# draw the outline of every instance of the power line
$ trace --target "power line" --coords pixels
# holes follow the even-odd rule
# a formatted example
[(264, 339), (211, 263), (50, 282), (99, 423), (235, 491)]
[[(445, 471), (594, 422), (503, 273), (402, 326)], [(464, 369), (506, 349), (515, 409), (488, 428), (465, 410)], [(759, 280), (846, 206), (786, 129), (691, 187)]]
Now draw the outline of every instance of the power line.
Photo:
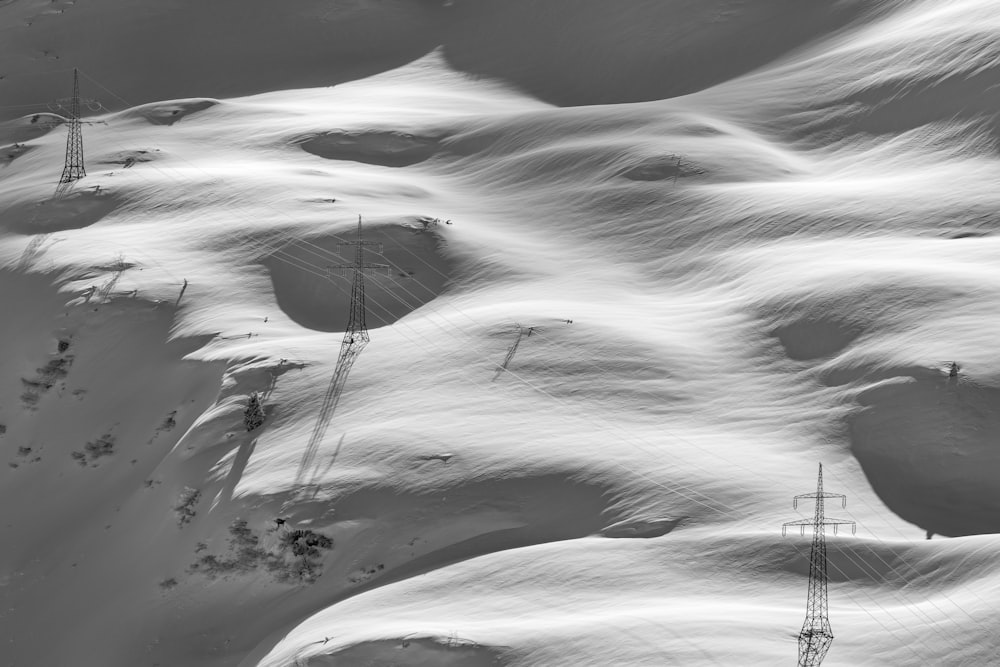
[[(715, 451), (699, 447), (679, 436), (673, 435), (675, 439), (690, 444), (706, 454), (710, 454), (736, 467), (749, 472), (754, 472), (745, 467), (733, 462)], [(919, 572), (890, 545), (872, 533), (873, 537), (903, 564), (907, 566), (912, 572)], [(991, 632), (979, 620), (975, 618), (945, 593), (943, 597), (947, 600), (986, 632)], [(397, 246), (404, 250), (432, 270), (444, 276), (437, 268), (411, 251), (403, 245), (396, 242)], [(609, 371), (583, 355), (578, 355), (583, 362), (597, 369), (603, 374), (610, 375)], [(906, 579), (897, 570), (883, 559), (876, 551), (872, 553), (891, 571), (901, 578)], [(657, 396), (640, 389), (639, 393), (659, 401)], [(554, 343), (554, 339), (539, 331), (535, 331), (544, 339)], [(465, 311), (455, 309), (457, 313), (469, 320), (473, 321)], [(871, 511), (876, 511), (861, 495), (862, 501)], [(903, 537), (902, 533), (896, 525), (886, 521)], [(931, 605), (944, 614), (942, 609), (932, 600)], [(985, 604), (981, 597), (973, 591), (974, 596)], [(928, 621), (933, 622), (928, 615)], [(560, 346), (565, 350), (565, 345)]]
[[(530, 387), (534, 388), (534, 389), (538, 390), (540, 389), (536, 387), (529, 382), (525, 380), (519, 376), (515, 373), (511, 373), (512, 376), (517, 378)], [(437, 315), (443, 319), (443, 320), (448, 321), (443, 315), (441, 315), (439, 311), (433, 311), (435, 310), (431, 308), (427, 309), (429, 310), (436, 313)], [(125, 101), (126, 105), (127, 104), (129, 103), (119, 96), (113, 93), (112, 93), (114, 96), (123, 101)], [(464, 316), (471, 321), (474, 321), (469, 318), (467, 314), (462, 311), (457, 311), (463, 314), (463, 316)], [(428, 318), (428, 321), (433, 324), (434, 324), (440, 328), (440, 325), (437, 325), (432, 319)], [(547, 395), (548, 395), (556, 400), (559, 400), (551, 396), (552, 395), (547, 393), (549, 392), (544, 392), (544, 390), (540, 390), (541, 391)], [(402, 325), (407, 327), (405, 328), (412, 330), (410, 331), (414, 331), (407, 325), (404, 325)], [(154, 169), (163, 173), (162, 171), (154, 166)], [(107, 88), (102, 85), (99, 84), (103, 89), (108, 90)], [(307, 241), (304, 242), (310, 245), (315, 245), (310, 243)], [(89, 75), (84, 75), (88, 77), (87, 78), (92, 80), (92, 77), (87, 76)], [(646, 477), (651, 481), (654, 481), (655, 484), (656, 482), (650, 478)], [(678, 438), (676, 439), (682, 440), (684, 439), (682, 439), (676, 436), (674, 436)], [(628, 469), (626, 466), (622, 465), (623, 468)], [(400, 243), (399, 245), (405, 249), (405, 246), (402, 246)], [(398, 297), (395, 297), (397, 296), (393, 294), (392, 296), (397, 298), (398, 300)], [(664, 485), (657, 483), (657, 485), (662, 486)], [(289, 261), (287, 260), (281, 259), (281, 261)], [(688, 443), (691, 444), (696, 447), (698, 446), (692, 444), (694, 443)], [(706, 451), (708, 450), (702, 450), (704, 449), (699, 447), (699, 449), (703, 449), (701, 450)], [(632, 471), (630, 472), (637, 473), (637, 471), (636, 471)], [(275, 251), (275, 255), (277, 258), (277, 254)], [(284, 245), (287, 245), (287, 243), (281, 246), (284, 247)], [(318, 245), (313, 247), (317, 247), (318, 249)], [(419, 281), (417, 281), (418, 283), (419, 285)], [(413, 254), (412, 251), (411, 254)], [(300, 267), (299, 267), (300, 269), (302, 268)], [(406, 289), (404, 288), (403, 288), (404, 290)], [(717, 456), (719, 455), (717, 454), (716, 454)], [(408, 249), (407, 251), (409, 252)], [(666, 488), (668, 487), (663, 487)], [(111, 92), (110, 90), (109, 92)], [(276, 208), (275, 210), (277, 210)], [(290, 240), (289, 242), (291, 242)], [(293, 240), (294, 242), (294, 239)], [(412, 340), (411, 341), (412, 343)], [(731, 508), (730, 509), (731, 511)]]

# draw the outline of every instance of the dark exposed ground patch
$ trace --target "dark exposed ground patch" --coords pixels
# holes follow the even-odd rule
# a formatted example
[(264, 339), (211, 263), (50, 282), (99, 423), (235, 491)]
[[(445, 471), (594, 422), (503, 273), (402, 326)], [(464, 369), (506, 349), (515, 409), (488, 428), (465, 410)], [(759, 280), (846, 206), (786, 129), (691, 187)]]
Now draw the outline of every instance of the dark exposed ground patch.
[(333, 549), (333, 541), (328, 536), (306, 529), (283, 530), (275, 547), (267, 548), (262, 545), (261, 537), (251, 529), (246, 521), (237, 519), (230, 525), (227, 551), (222, 554), (204, 553), (189, 568), (189, 572), (201, 574), (211, 578), (235, 574), (246, 574), (260, 569), (272, 574), (277, 581), (288, 583), (314, 583), (322, 573), (322, 559), (325, 552)]
[(440, 143), (438, 137), (424, 137), (396, 131), (362, 131), (358, 132), (330, 132), (297, 141), (306, 152), (328, 159), (335, 160), (353, 161), (390, 167), (403, 167), (422, 162), (432, 157), (437, 151)]
[(107, 191), (97, 192), (81, 185), (79, 189), (75, 189), (39, 202), (20, 202), (0, 211), (0, 217), (8, 231), (26, 235), (44, 234), (88, 227), (100, 221), (115, 210), (119, 204), (118, 198)]
[(900, 369), (894, 379), (876, 384), (857, 395), (862, 408), (848, 420), (852, 449), (873, 488), (886, 505), (900, 517), (936, 534), (954, 536), (1000, 532), (1000, 487), (995, 483), (1000, 476), (1000, 442), (995, 438), (1000, 428), (1000, 388), (982, 385), (963, 377), (949, 379), (945, 373), (929, 369)]
[(644, 159), (639, 163), (623, 171), (621, 175), (629, 180), (640, 181), (656, 181), (690, 177), (704, 174), (705, 170), (694, 165), (676, 156), (665, 156)]
[(102, 164), (119, 165), (125, 168), (130, 168), (136, 164), (154, 161), (159, 158), (161, 153), (160, 149), (136, 149), (132, 150), (119, 151), (113, 154), (106, 156), (100, 163)]
[(599, 534), (609, 538), (650, 538), (659, 537), (673, 531), (684, 519), (629, 519), (608, 526), (601, 530)]
[(813, 316), (779, 326), (771, 332), (777, 337), (789, 358), (799, 361), (805, 361), (829, 357), (843, 350), (862, 334), (861, 327), (834, 317)]
[(30, 378), (22, 378), (23, 393), (21, 395), (21, 401), (24, 406), (30, 409), (34, 409), (44, 395), (61, 383), (68, 375), (74, 359), (73, 355), (62, 355), (50, 359), (45, 366), (36, 369), (36, 375)]
[(372, 667), (405, 667), (409, 666), (462, 667), (499, 667), (507, 663), (503, 659), (504, 648), (483, 645), (456, 637), (408, 637), (361, 642), (323, 656), (310, 657), (304, 664), (309, 667), (355, 667), (361, 665)]
[(122, 113), (122, 118), (139, 117), (154, 125), (172, 125), (195, 113), (208, 109), (219, 104), (219, 100), (204, 98), (176, 100), (168, 102), (160, 102), (139, 106)]
[(948, 238), (954, 240), (970, 238), (980, 238), (990, 236), (990, 233), (985, 231), (962, 231), (951, 234)]
[(8, 143), (22, 143), (43, 136), (55, 128), (65, 123), (65, 118), (56, 114), (48, 113), (38, 113), (0, 122), (0, 142)]
[(13, 161), (25, 154), (36, 148), (30, 145), (17, 143), (5, 146), (0, 146), (0, 167), (6, 167), (13, 163)]
[(74, 458), (78, 458), (82, 465), (88, 461), (93, 465), (99, 459), (105, 457), (115, 455), (115, 449), (116, 439), (111, 433), (107, 433), (85, 444), (83, 452), (74, 452)]
[[(366, 297), (369, 303), (367, 322), (369, 328), (387, 326), (432, 300), (445, 289), (453, 268), (453, 262), (445, 251), (443, 238), (435, 232), (401, 226), (369, 225), (365, 227), (365, 240), (383, 243), (383, 254), (367, 253), (366, 261), (389, 265), (389, 269), (365, 277)], [(348, 323), (352, 275), (350, 271), (339, 272), (328, 278), (322, 274), (330, 264), (350, 264), (353, 256), (349, 253), (339, 254), (338, 243), (355, 235), (346, 231), (343, 237), (323, 237), (294, 242), (282, 248), (280, 257), (265, 257), (263, 262), (269, 270), (277, 303), (284, 313), (302, 327), (327, 332), (344, 331)], [(318, 267), (310, 272), (301, 267)]]

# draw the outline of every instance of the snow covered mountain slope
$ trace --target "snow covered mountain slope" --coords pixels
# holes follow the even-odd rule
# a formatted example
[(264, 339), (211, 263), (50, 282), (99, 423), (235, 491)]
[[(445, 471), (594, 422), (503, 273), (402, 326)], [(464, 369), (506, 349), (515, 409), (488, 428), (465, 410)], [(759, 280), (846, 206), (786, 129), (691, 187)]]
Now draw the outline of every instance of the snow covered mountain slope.
[[(781, 522), (811, 515), (811, 504), (792, 510), (791, 496), (812, 492), (821, 460), (827, 489), (849, 497), (829, 513), (858, 523), (858, 535), (830, 536), (830, 612), (836, 638), (825, 665), (988, 665), (1000, 662), (992, 601), (1000, 590), (997, 489), (1000, 370), (990, 348), (1000, 299), (995, 91), (1000, 75), (1000, 14), (988, 0), (861, 2), (583, 0), (134, 3), (0, 1), (0, 292), (0, 453), (0, 499), (8, 509), (0, 558), (0, 654), (9, 665), (289, 666), (296, 665), (771, 665), (792, 663), (804, 610), (810, 537), (781, 536)], [(39, 102), (67, 94), (75, 64), (85, 93), (105, 106), (84, 119), (87, 178), (57, 189), (67, 134), (63, 117)], [(338, 358), (351, 307), (349, 271), (360, 214), (372, 269), (366, 280), (368, 343), (346, 377)], [(262, 401), (263, 425), (252, 423), (251, 395)]]

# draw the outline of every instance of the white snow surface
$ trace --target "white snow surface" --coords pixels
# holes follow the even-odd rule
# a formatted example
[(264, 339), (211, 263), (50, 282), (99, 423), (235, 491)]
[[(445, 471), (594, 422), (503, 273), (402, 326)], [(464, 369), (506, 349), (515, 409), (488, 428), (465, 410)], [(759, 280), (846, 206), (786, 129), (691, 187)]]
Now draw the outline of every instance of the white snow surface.
[[(858, 526), (828, 537), (833, 645), (824, 665), (1000, 665), (995, 599), (1000, 595), (1000, 365), (993, 350), (1000, 313), (999, 160), (1000, 13), (994, 0), (623, 0), (170, 2), (0, 0), (0, 207), (0, 439), (4, 545), (0, 552), (0, 662), (6, 665), (140, 666), (549, 666), (793, 664), (805, 608), (810, 536), (781, 532), (781, 522), (812, 517), (812, 501), (791, 499), (814, 491), (820, 461), (826, 490), (848, 496), (826, 511)], [(366, 277), (370, 337), (324, 430), (322, 417), (348, 317), (351, 283), (327, 269), (351, 261), (359, 214), (389, 273)], [(66, 95), (77, 62), (84, 92), (105, 106), (83, 119), (87, 177), (57, 191), (66, 140), (64, 119), (37, 100)], [(248, 433), (243, 414), (252, 391), (263, 394), (264, 426)], [(292, 550), (317, 534), (329, 539), (304, 560)], [(496, 372), (522, 327), (530, 327), (505, 372)]]

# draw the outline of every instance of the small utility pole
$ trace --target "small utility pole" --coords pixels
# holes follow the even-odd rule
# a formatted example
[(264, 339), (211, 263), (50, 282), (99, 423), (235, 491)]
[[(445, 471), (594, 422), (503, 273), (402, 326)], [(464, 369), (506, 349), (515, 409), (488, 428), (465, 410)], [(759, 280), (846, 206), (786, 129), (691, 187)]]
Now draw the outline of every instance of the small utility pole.
[(824, 528), (832, 525), (836, 535), (839, 525), (851, 525), (853, 535), (856, 531), (856, 522), (825, 517), (825, 498), (839, 498), (842, 502), (842, 507), (846, 507), (846, 495), (824, 492), (822, 463), (819, 467), (817, 492), (795, 496), (792, 507), (796, 509), (799, 499), (815, 499), (814, 518), (783, 523), (782, 530), (784, 536), (789, 527), (799, 527), (802, 535), (807, 527), (812, 527), (813, 534), (811, 548), (806, 618), (798, 637), (799, 654), (798, 667), (819, 667), (826, 655), (834, 638), (828, 615), (828, 591), (827, 551)]
[(183, 284), (178, 297), (175, 303), (175, 307), (179, 306), (180, 301), (183, 297), (188, 285), (188, 280), (184, 278)]
[(119, 254), (114, 263), (110, 268), (112, 272), (112, 276), (103, 284), (97, 289), (98, 304), (103, 304), (111, 295), (111, 293), (117, 285), (123, 273), (134, 265), (126, 262), (123, 255)]
[(498, 366), (492, 381), (496, 381), (503, 372), (506, 371), (510, 363), (516, 354), (522, 338), (529, 337), (535, 331), (540, 329), (540, 327), (524, 327), (517, 323), (517, 335), (513, 343), (510, 347), (502, 364)]

